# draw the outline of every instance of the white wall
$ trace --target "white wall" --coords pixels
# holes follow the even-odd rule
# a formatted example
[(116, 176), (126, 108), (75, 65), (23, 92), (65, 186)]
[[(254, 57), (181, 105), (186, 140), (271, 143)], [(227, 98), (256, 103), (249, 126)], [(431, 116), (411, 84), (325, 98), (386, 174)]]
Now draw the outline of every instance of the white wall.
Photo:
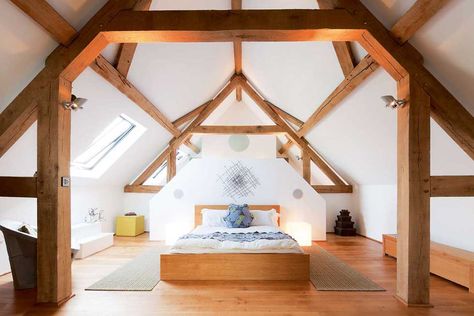
[[(283, 228), (288, 221), (303, 221), (312, 224), (312, 236), (314, 240), (326, 240), (326, 201), (317, 193), (282, 159), (249, 159), (241, 160), (242, 164), (250, 168), (261, 184), (255, 189), (254, 194), (235, 201), (224, 195), (223, 186), (218, 177), (225, 171), (225, 167), (229, 165), (236, 160), (203, 158), (193, 160), (184, 167), (181, 172), (174, 177), (170, 183), (150, 200), (150, 239), (155, 240), (165, 240), (166, 225), (174, 223), (187, 223), (192, 225), (194, 221), (194, 204), (222, 204), (237, 203), (260, 204), (281, 204), (281, 224)], [(301, 189), (304, 196), (300, 199), (296, 199), (291, 195), (295, 189)], [(183, 191), (183, 197), (178, 199), (173, 195), (177, 189)]]

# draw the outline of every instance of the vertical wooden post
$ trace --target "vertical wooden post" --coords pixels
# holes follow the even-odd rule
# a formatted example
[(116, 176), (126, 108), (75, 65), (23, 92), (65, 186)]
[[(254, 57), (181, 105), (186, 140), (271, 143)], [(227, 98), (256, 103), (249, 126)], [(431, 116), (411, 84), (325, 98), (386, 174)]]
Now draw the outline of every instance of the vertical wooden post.
[(397, 178), (398, 194), (397, 198), (398, 222), (397, 265), (397, 296), (405, 303), (409, 305), (429, 305), (429, 297), (430, 231), (430, 119), (429, 113), (430, 99), (421, 86), (407, 76), (398, 82), (398, 98), (408, 100), (407, 104), (397, 110)]
[(171, 180), (176, 174), (176, 156), (177, 152), (176, 149), (172, 149), (169, 154), (168, 158), (167, 171), (167, 182), (171, 181)]
[(311, 162), (310, 157), (306, 150), (301, 150), (302, 160), (302, 172), (304, 180), (308, 182), (311, 186)]
[(71, 282), (71, 227), (70, 204), (70, 186), (61, 186), (61, 177), (70, 177), (70, 110), (63, 109), (61, 102), (71, 100), (71, 82), (59, 78), (51, 81), (49, 92), (44, 99), (39, 100), (38, 111), (37, 156), (38, 179), (37, 188), (38, 192), (37, 205), (38, 242), (37, 247), (37, 301), (41, 303), (61, 303), (72, 296)]

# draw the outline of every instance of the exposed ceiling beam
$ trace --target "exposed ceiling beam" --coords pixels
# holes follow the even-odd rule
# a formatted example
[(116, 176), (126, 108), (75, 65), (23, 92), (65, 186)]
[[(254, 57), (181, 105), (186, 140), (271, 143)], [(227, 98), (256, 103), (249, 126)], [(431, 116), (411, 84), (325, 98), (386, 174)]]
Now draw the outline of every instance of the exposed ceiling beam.
[(344, 76), (348, 76), (353, 69), (354, 69), (356, 63), (355, 60), (350, 44), (350, 42), (334, 41), (332, 43), (337, 57), (340, 65), (343, 72)]
[(161, 165), (168, 157), (171, 151), (171, 147), (167, 146), (149, 166), (133, 181), (131, 185), (133, 186), (138, 185), (143, 185), (153, 174)]
[[(240, 40), (234, 40), (233, 43), (234, 58), (235, 72), (237, 74), (241, 74), (242, 72), (242, 41)], [(242, 8), (242, 0), (231, 0), (231, 9), (234, 10), (241, 10)], [(241, 101), (242, 99), (242, 91), (241, 87), (237, 87), (236, 90), (236, 97), (237, 101)]]
[(174, 121), (173, 120), (173, 125), (177, 127), (179, 127), (190, 121), (199, 115), (199, 113), (212, 101), (210, 100), (208, 101), (207, 101), (203, 104), (199, 106), (191, 111), (185, 114)]
[(306, 121), (297, 133), (300, 136), (306, 135), (311, 129), (327, 115), (346, 97), (371, 75), (378, 67), (378, 65), (371, 56), (366, 56), (335, 89)]
[(396, 23), (392, 28), (391, 32), (394, 38), (401, 44), (402, 44), (409, 40), (416, 32), (419, 29), (432, 17), (451, 0), (417, 0), (412, 6)]
[(431, 196), (434, 197), (474, 197), (474, 176), (470, 176), (431, 176)]
[(284, 119), (289, 122), (299, 127), (301, 127), (304, 123), (304, 122), (294, 116), (283, 110), (277, 106), (271, 103), (270, 101), (266, 100), (264, 101), (271, 106), (274, 111)]
[[(356, 62), (349, 42), (333, 41), (332, 43), (337, 57), (340, 65), (343, 72), (344, 76), (348, 76), (355, 66)], [(317, 0), (319, 8), (325, 10), (330, 9), (334, 9), (334, 6), (331, 0)]]
[(99, 56), (90, 66), (93, 70), (126, 96), (135, 103), (163, 127), (175, 137), (181, 133), (158, 109), (155, 105), (154, 105), (137, 89), (103, 57)]
[(255, 134), (272, 135), (286, 133), (280, 126), (274, 125), (264, 125), (244, 126), (212, 125), (201, 125), (194, 128), (192, 132), (194, 134)]
[[(116, 66), (115, 68), (125, 77), (127, 77), (137, 46), (137, 43), (125, 43), (120, 45), (117, 57)], [(144, 11), (149, 10), (152, 0), (138, 0), (133, 10), (140, 11)]]
[(46, 0), (37, 0), (33, 1), (29, 0), (10, 0), (19, 8), (28, 15), (42, 27), (59, 43), (67, 47), (77, 35), (76, 31)]
[(353, 189), (352, 185), (312, 185), (313, 189), (314, 189), (319, 193), (352, 193)]
[(158, 193), (163, 187), (164, 186), (146, 185), (126, 185), (124, 188), (124, 192), (129, 193)]
[(33, 198), (37, 197), (37, 177), (10, 177), (0, 176), (0, 197), (29, 197)]
[(119, 43), (168, 42), (194, 42), (231, 41), (238, 39), (245, 41), (315, 41), (320, 40), (349, 41), (358, 40), (362, 34), (364, 29), (363, 23), (355, 23), (349, 12), (345, 10), (250, 10), (226, 11), (220, 10), (206, 11), (134, 11), (127, 10), (121, 12), (107, 25), (103, 29), (103, 34), (108, 41)]
[[(179, 136), (181, 132), (171, 121), (167, 119), (165, 115), (154, 105), (139, 91), (103, 57), (99, 55), (90, 66), (93, 70), (130, 99), (149, 115), (164, 128), (174, 136)], [(195, 146), (191, 150), (195, 151)]]
[(309, 144), (305, 139), (299, 137), (296, 133), (264, 100), (248, 83), (246, 79), (242, 76), (238, 76), (239, 82), (243, 89), (250, 98), (272, 119), (274, 123), (281, 127), (287, 134), (289, 138), (301, 148), (301, 150), (307, 151), (312, 160), (320, 169), (324, 173), (336, 184), (345, 184), (344, 182), (337, 174), (322, 158)]

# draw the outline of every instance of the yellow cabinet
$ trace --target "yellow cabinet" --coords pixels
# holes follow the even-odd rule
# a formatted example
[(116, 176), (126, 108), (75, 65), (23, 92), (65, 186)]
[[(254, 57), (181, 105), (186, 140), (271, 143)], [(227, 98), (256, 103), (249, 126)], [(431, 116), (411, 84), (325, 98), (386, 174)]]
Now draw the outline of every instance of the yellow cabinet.
[(144, 218), (143, 214), (138, 216), (118, 216), (116, 220), (116, 236), (136, 236), (144, 233)]

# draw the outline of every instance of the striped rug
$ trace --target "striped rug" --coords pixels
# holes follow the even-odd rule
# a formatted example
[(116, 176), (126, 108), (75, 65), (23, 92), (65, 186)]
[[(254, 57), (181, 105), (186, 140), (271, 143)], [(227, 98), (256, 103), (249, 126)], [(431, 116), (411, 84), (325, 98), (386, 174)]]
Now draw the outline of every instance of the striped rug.
[[(316, 252), (310, 254), (310, 280), (318, 291), (386, 291), (369, 279), (345, 263), (322, 248), (318, 246), (316, 248)], [(315, 246), (311, 249), (314, 250)]]
[(159, 248), (153, 248), (141, 254), (126, 264), (87, 288), (85, 290), (98, 291), (151, 291), (160, 282), (160, 254), (163, 250)]

